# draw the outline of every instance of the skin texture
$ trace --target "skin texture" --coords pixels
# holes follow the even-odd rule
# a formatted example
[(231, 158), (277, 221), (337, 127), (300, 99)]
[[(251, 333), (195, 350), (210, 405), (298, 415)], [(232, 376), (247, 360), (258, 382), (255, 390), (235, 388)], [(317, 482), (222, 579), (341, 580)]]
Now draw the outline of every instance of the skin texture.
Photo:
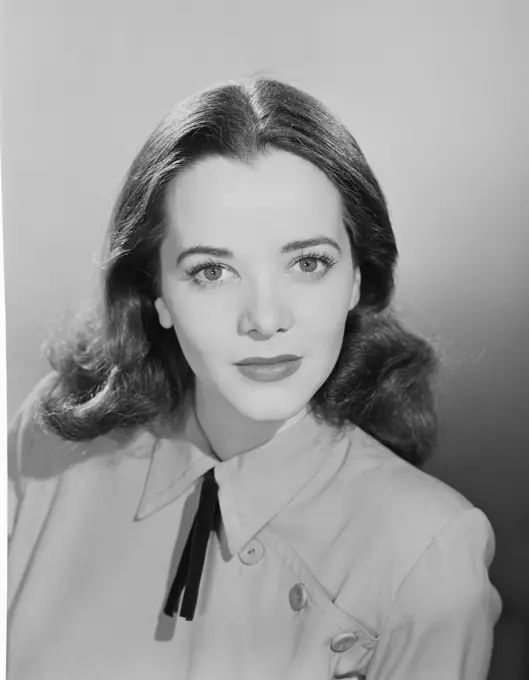
[[(175, 177), (166, 198), (167, 233), (161, 247), (161, 296), (155, 303), (161, 325), (175, 330), (185, 356), (196, 377), (196, 412), (203, 429), (217, 455), (224, 460), (263, 443), (300, 414), (331, 372), (340, 352), (347, 313), (357, 305), (360, 294), (360, 272), (353, 262), (350, 244), (342, 218), (342, 204), (339, 192), (318, 168), (291, 153), (273, 150), (250, 165), (220, 157), (204, 159)], [(281, 381), (258, 383), (241, 374), (233, 364), (247, 357), (272, 357), (288, 353), (303, 357), (299, 371)], [(342, 252), (327, 244), (312, 246), (281, 254), (281, 249), (287, 242), (325, 236), (337, 242)], [(229, 249), (234, 257), (193, 254), (177, 265), (177, 259), (185, 249), (201, 244)], [(188, 270), (209, 260), (215, 264), (192, 275)], [(335, 259), (332, 268), (315, 258), (327, 255)]]

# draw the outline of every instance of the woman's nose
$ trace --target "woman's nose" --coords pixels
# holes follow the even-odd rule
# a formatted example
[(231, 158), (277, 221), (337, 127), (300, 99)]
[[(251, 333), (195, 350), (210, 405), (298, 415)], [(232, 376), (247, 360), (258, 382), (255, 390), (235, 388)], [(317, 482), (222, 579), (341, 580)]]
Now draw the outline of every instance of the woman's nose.
[(292, 324), (293, 316), (290, 306), (281, 291), (271, 283), (254, 286), (248, 293), (245, 299), (240, 319), (240, 331), (244, 334), (255, 333), (265, 338), (269, 338), (278, 332), (286, 332)]

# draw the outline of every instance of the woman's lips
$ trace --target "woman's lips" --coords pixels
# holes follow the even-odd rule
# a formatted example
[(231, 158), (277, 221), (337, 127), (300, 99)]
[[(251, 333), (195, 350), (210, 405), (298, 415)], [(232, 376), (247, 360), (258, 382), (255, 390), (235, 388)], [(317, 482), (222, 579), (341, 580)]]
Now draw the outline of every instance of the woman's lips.
[(275, 357), (249, 357), (242, 360), (236, 363), (236, 365), (267, 365), (287, 362), (290, 361), (295, 361), (300, 359), (300, 357), (296, 355), (286, 354), (284, 355), (279, 355)]
[(264, 382), (269, 382), (281, 380), (293, 374), (299, 369), (302, 359), (298, 357), (294, 357), (290, 359), (271, 363), (269, 359), (266, 363), (237, 363), (236, 367), (242, 375), (252, 380)]

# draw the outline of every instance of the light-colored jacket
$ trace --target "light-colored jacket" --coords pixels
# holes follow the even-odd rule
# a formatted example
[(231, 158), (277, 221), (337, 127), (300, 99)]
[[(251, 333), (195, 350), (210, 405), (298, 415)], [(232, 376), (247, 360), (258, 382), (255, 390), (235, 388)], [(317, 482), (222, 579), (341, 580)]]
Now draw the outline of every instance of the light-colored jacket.
[[(336, 433), (309, 414), (256, 449), (222, 462), (211, 453), (194, 417), (170, 430), (138, 428), (131, 439), (116, 434), (74, 444), (42, 432), (33, 423), (34, 406), (46, 380), (26, 399), (9, 432), (10, 534), (8, 577), (8, 680), (322, 680), (365, 677), (369, 680), (485, 680), (489, 666), (494, 625), (501, 611), (501, 599), (487, 577), (494, 550), (493, 532), (485, 515), (451, 488), (406, 463), (361, 430), (351, 427)], [(218, 533), (211, 533), (194, 620), (167, 617), (162, 610), (197, 506), (201, 475), (215, 467), (222, 519)]]

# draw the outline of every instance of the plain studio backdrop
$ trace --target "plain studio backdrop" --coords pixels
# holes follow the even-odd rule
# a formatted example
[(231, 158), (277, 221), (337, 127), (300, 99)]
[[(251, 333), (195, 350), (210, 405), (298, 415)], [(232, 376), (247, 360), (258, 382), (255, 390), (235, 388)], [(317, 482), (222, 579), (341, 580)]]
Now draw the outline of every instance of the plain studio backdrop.
[(149, 0), (7, 0), (4, 4), (4, 77), (1, 139), (3, 184), (7, 331), (8, 418), (12, 416), (29, 390), (49, 370), (39, 348), (66, 308), (74, 310), (93, 290), (106, 226), (120, 183), (136, 152), (169, 107), (191, 93), (223, 80), (258, 73), (284, 79), (316, 95), (341, 117), (361, 145), (385, 190), (400, 252), (397, 307), (411, 328), (435, 338), (444, 355), (441, 389), (442, 443), (436, 458), (425, 468), (454, 486), (488, 514), (497, 533), (497, 554), (491, 575), (504, 600), (505, 611), (498, 626), (491, 678), (529, 678), (529, 449), (526, 428), (528, 397), (528, 333), (527, 217), (529, 213), (528, 84), (529, 4), (524, 0), (480, 0), (282, 1)]

